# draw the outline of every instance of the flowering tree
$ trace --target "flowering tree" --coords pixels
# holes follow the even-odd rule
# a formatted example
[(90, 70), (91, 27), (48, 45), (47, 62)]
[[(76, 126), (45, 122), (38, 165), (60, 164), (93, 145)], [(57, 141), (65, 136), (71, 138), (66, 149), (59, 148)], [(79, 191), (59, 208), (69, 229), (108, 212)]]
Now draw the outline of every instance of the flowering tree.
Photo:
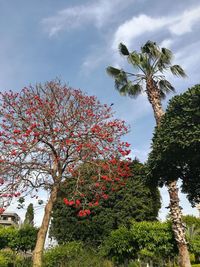
[[(101, 104), (95, 97), (85, 95), (79, 90), (74, 90), (63, 85), (58, 81), (52, 81), (42, 85), (37, 85), (34, 87), (25, 88), (19, 93), (8, 92), (1, 93), (0, 112), (1, 116), (0, 125), (0, 162), (1, 166), (0, 171), (0, 179), (1, 199), (5, 199), (4, 204), (8, 205), (10, 200), (14, 197), (30, 195), (37, 198), (37, 194), (40, 189), (49, 191), (49, 198), (46, 205), (43, 220), (38, 235), (33, 258), (33, 267), (39, 267), (42, 263), (42, 253), (47, 232), (51, 216), (52, 207), (55, 202), (62, 183), (65, 181), (71, 185), (70, 180), (76, 179), (75, 187), (71, 188), (69, 195), (64, 200), (65, 204), (76, 207), (78, 216), (88, 216), (90, 213), (90, 209), (97, 205), (100, 198), (108, 199), (108, 193), (105, 192), (105, 185), (107, 184), (107, 192), (110, 187), (118, 186), (124, 184), (124, 180), (128, 175), (128, 162), (120, 158), (127, 156), (130, 152), (128, 143), (120, 141), (121, 137), (126, 134), (128, 130), (123, 121), (112, 119), (113, 115), (110, 107)], [(94, 169), (94, 174), (89, 181), (86, 182), (82, 173), (82, 168), (78, 167), (83, 163), (89, 166), (88, 170)]]

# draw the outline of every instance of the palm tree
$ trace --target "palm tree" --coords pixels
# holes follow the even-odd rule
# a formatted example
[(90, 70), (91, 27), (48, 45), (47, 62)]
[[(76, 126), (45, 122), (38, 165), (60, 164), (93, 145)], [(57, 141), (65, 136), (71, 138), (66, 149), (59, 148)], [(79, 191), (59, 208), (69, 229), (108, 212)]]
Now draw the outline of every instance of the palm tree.
[[(184, 70), (178, 65), (172, 65), (173, 54), (168, 48), (160, 48), (155, 42), (149, 41), (142, 47), (140, 52), (134, 51), (130, 52), (124, 44), (120, 43), (119, 48), (120, 54), (126, 57), (128, 61), (136, 72), (130, 72), (110, 66), (107, 69), (107, 73), (115, 79), (115, 88), (119, 91), (121, 95), (127, 95), (134, 98), (143, 92), (146, 93), (149, 101), (152, 106), (157, 126), (159, 126), (161, 119), (164, 114), (161, 102), (168, 92), (174, 92), (175, 90), (171, 83), (166, 78), (164, 74), (165, 71), (170, 71), (173, 75), (181, 77), (186, 77)], [(167, 184), (170, 200), (170, 211), (172, 222), (172, 226), (179, 250), (180, 266), (183, 267), (191, 267), (185, 234), (185, 230), (181, 216), (181, 211), (179, 204), (178, 190), (176, 181), (172, 181)]]
[(141, 49), (141, 53), (135, 52), (137, 51), (130, 52), (124, 44), (120, 43), (119, 48), (120, 54), (126, 57), (128, 61), (133, 67), (136, 71), (136, 73), (127, 72), (122, 69), (118, 69), (110, 66), (107, 69), (108, 74), (115, 78), (115, 88), (119, 91), (121, 95), (127, 95), (134, 98), (138, 96), (141, 92), (146, 92), (148, 99), (152, 106), (157, 125), (159, 124), (162, 116), (164, 113), (161, 103), (161, 99), (165, 98), (166, 94), (170, 92), (175, 90), (171, 83), (165, 79), (164, 71), (170, 70), (174, 75), (178, 76), (185, 77), (186, 75), (183, 69), (178, 65), (171, 65), (172, 57), (173, 57), (172, 53), (169, 49), (163, 48), (158, 47), (155, 42), (148, 41)]

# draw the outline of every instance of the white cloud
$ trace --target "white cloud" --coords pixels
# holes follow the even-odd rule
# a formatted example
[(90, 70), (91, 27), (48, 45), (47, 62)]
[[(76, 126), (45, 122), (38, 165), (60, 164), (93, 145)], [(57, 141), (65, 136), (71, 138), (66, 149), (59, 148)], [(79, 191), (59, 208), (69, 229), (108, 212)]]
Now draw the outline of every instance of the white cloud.
[(173, 42), (173, 40), (171, 39), (165, 39), (160, 43), (160, 47), (165, 47), (170, 48), (172, 46)]
[(162, 27), (167, 25), (169, 23), (169, 19), (167, 18), (152, 18), (146, 15), (142, 14), (127, 21), (118, 27), (117, 31), (115, 33), (112, 44), (112, 48), (114, 49), (119, 46), (117, 45), (121, 42), (123, 42), (128, 46), (130, 46), (132, 42), (135, 38), (140, 36), (146, 32), (150, 32), (155, 31), (162, 28)]
[(108, 20), (113, 19), (112, 15), (117, 13), (127, 5), (129, 1), (134, 1), (132, 0), (128, 0), (127, 3), (122, 5), (122, 0), (109, 1), (105, 0), (100, 0), (93, 4), (85, 4), (77, 6), (67, 8), (60, 11), (54, 16), (46, 18), (44, 18), (42, 22), (50, 37), (53, 36), (59, 32), (64, 30), (68, 30), (80, 27), (87, 24), (93, 24), (95, 27), (100, 28), (108, 22)]
[[(117, 28), (113, 37), (111, 44), (112, 49), (115, 50), (120, 42), (124, 42), (128, 46), (134, 43), (134, 39), (146, 33), (153, 32), (160, 30), (168, 30), (172, 34), (179, 36), (191, 31), (193, 26), (200, 20), (200, 6), (189, 10), (187, 10), (180, 14), (176, 16), (151, 17), (144, 14), (137, 16), (132, 17), (131, 19), (126, 21)], [(167, 39), (164, 43), (171, 45), (172, 42), (171, 39)]]
[(185, 11), (177, 20), (177, 23), (174, 24), (169, 27), (170, 31), (175, 34), (178, 35), (182, 35), (184, 34), (192, 31), (192, 27), (199, 21), (200, 21), (200, 7), (198, 7), (193, 9)]

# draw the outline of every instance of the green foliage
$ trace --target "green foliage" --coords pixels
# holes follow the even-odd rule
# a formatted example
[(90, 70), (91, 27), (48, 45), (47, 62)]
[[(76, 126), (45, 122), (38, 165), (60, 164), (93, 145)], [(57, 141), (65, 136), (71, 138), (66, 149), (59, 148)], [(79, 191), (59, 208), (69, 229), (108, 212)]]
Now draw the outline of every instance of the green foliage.
[(133, 73), (124, 71), (123, 69), (118, 69), (111, 66), (107, 67), (107, 73), (115, 79), (115, 86), (118, 91), (123, 95), (127, 95), (131, 97), (135, 97), (143, 91), (147, 90), (144, 85), (148, 79), (152, 79), (157, 85), (160, 91), (161, 98), (164, 98), (167, 93), (171, 91), (174, 91), (174, 87), (164, 78), (163, 73), (166, 70), (170, 70), (172, 74), (176, 76), (185, 77), (186, 75), (183, 69), (178, 65), (173, 65), (171, 64), (173, 56), (172, 52), (168, 49), (164, 48), (160, 48), (155, 42), (148, 41), (141, 48), (140, 52), (134, 51), (130, 52), (126, 46), (120, 42), (119, 47), (119, 51), (121, 55), (126, 57), (129, 64), (133, 66), (135, 72)]
[(18, 234), (18, 230), (16, 228), (12, 227), (0, 227), (0, 249), (6, 248), (8, 247), (12, 249), (14, 249), (16, 246), (16, 242)]
[(51, 249), (46, 252), (45, 252), (43, 260), (43, 267), (94, 267), (92, 266), (99, 267), (111, 267), (113, 266), (111, 262), (107, 260), (106, 260), (99, 255), (97, 251), (95, 251), (90, 248), (84, 247), (82, 243), (80, 242), (68, 242), (68, 243), (56, 247)]
[(187, 225), (185, 226), (190, 227), (194, 225), (198, 228), (200, 229), (200, 218), (196, 217), (192, 215), (184, 215), (186, 216), (182, 216), (183, 222)]
[(182, 188), (183, 192), (187, 193), (188, 197), (192, 204), (199, 202), (200, 196), (200, 152), (200, 85), (196, 85), (182, 94), (174, 97), (170, 101), (165, 114), (162, 119), (160, 126), (155, 129), (154, 137), (153, 138), (152, 151), (149, 156), (148, 163), (149, 170), (152, 181), (162, 186), (170, 180), (175, 180), (182, 179)]
[(69, 241), (76, 240), (81, 240), (97, 246), (113, 229), (117, 229), (121, 225), (129, 225), (130, 220), (133, 218), (137, 221), (148, 220), (156, 220), (160, 206), (160, 196), (158, 190), (146, 184), (146, 170), (144, 165), (135, 160), (132, 164), (132, 173), (134, 174), (127, 182), (126, 186), (122, 188), (119, 191), (111, 193), (109, 199), (101, 202), (99, 207), (94, 208), (90, 217), (84, 218), (77, 217), (77, 212), (74, 208), (68, 207), (63, 204), (63, 197), (67, 195), (67, 191), (70, 188), (64, 189), (63, 187), (63, 194), (61, 194), (53, 210), (51, 227), (50, 231), (50, 235), (56, 238), (59, 244)]
[(0, 252), (0, 266), (3, 267), (8, 267), (8, 265), (10, 261), (10, 255), (8, 255), (8, 254), (1, 251)]
[(29, 224), (33, 226), (34, 224), (34, 210), (33, 205), (34, 204), (30, 203), (27, 208), (27, 210), (25, 216), (24, 224)]
[(82, 244), (77, 242), (69, 242), (71, 243), (67, 243), (64, 245), (57, 246), (44, 253), (44, 262), (43, 267), (51, 267), (62, 266), (62, 263), (66, 263), (66, 265), (69, 261), (78, 257), (79, 253), (82, 252)]
[(1, 250), (0, 253), (0, 267), (30, 267), (32, 266), (31, 262), (31, 258), (24, 258), (23, 256), (16, 254), (16, 252), (6, 249), (8, 250)]
[(18, 238), (16, 248), (18, 250), (26, 252), (26, 251), (31, 250), (31, 252), (34, 248), (36, 243), (37, 237), (38, 229), (30, 225), (25, 225), (19, 229), (18, 232)]
[(36, 241), (37, 237), (37, 233), (38, 229), (33, 227), (29, 225), (26, 225), (18, 229), (13, 227), (4, 227), (0, 228), (0, 249), (6, 248), (10, 248), (17, 251), (23, 251), (25, 252), (29, 250), (33, 250), (33, 249), (35, 246)]
[(190, 215), (186, 215), (188, 216), (183, 216), (183, 220), (186, 225), (186, 233), (187, 239), (189, 243), (189, 248), (190, 252), (194, 254), (195, 260), (195, 262), (200, 262), (200, 219)]
[(103, 249), (104, 255), (109, 256), (116, 262), (123, 263), (127, 258), (128, 260), (140, 258), (141, 260), (150, 259), (156, 263), (160, 260), (168, 260), (176, 256), (177, 252), (176, 242), (175, 242), (170, 223), (152, 222), (133, 222), (130, 229), (121, 226), (118, 230), (112, 231), (110, 235), (105, 242)]

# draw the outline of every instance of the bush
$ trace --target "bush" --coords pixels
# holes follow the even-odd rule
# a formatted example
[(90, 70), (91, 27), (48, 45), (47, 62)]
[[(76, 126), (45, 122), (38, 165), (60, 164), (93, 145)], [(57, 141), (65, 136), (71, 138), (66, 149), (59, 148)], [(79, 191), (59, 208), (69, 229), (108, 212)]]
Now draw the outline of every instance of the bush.
[(70, 261), (76, 258), (82, 251), (82, 243), (78, 242), (69, 242), (64, 245), (57, 246), (45, 252), (44, 257), (43, 263), (43, 267), (54, 267), (59, 266), (57, 267), (65, 266), (63, 265), (64, 263), (66, 264)]
[(17, 253), (9, 249), (5, 249), (7, 250), (1, 250), (0, 253), (0, 267), (31, 267), (32, 265), (32, 259), (30, 258), (25, 258), (20, 255), (16, 254)]
[(36, 242), (38, 229), (34, 227), (29, 225), (26, 225), (18, 229), (11, 226), (12, 227), (0, 227), (0, 249), (9, 248), (16, 251), (22, 251), (27, 252), (25, 251), (33, 250), (34, 247)]
[(69, 242), (63, 245), (57, 246), (45, 252), (43, 260), (43, 267), (94, 267), (92, 266), (99, 267), (114, 267), (111, 261), (109, 261), (105, 259), (96, 251), (90, 248), (86, 247), (85, 248), (81, 242), (77, 242), (73, 241), (75, 242)]
[(128, 260), (128, 261), (132, 260), (139, 259), (145, 262), (153, 261), (154, 265), (158, 266), (165, 261), (169, 261), (177, 256), (177, 249), (170, 223), (152, 222), (133, 222), (130, 228), (122, 227), (117, 230), (111, 232), (111, 235), (106, 239), (104, 244), (102, 248), (103, 255), (108, 256), (118, 263), (123, 263)]

